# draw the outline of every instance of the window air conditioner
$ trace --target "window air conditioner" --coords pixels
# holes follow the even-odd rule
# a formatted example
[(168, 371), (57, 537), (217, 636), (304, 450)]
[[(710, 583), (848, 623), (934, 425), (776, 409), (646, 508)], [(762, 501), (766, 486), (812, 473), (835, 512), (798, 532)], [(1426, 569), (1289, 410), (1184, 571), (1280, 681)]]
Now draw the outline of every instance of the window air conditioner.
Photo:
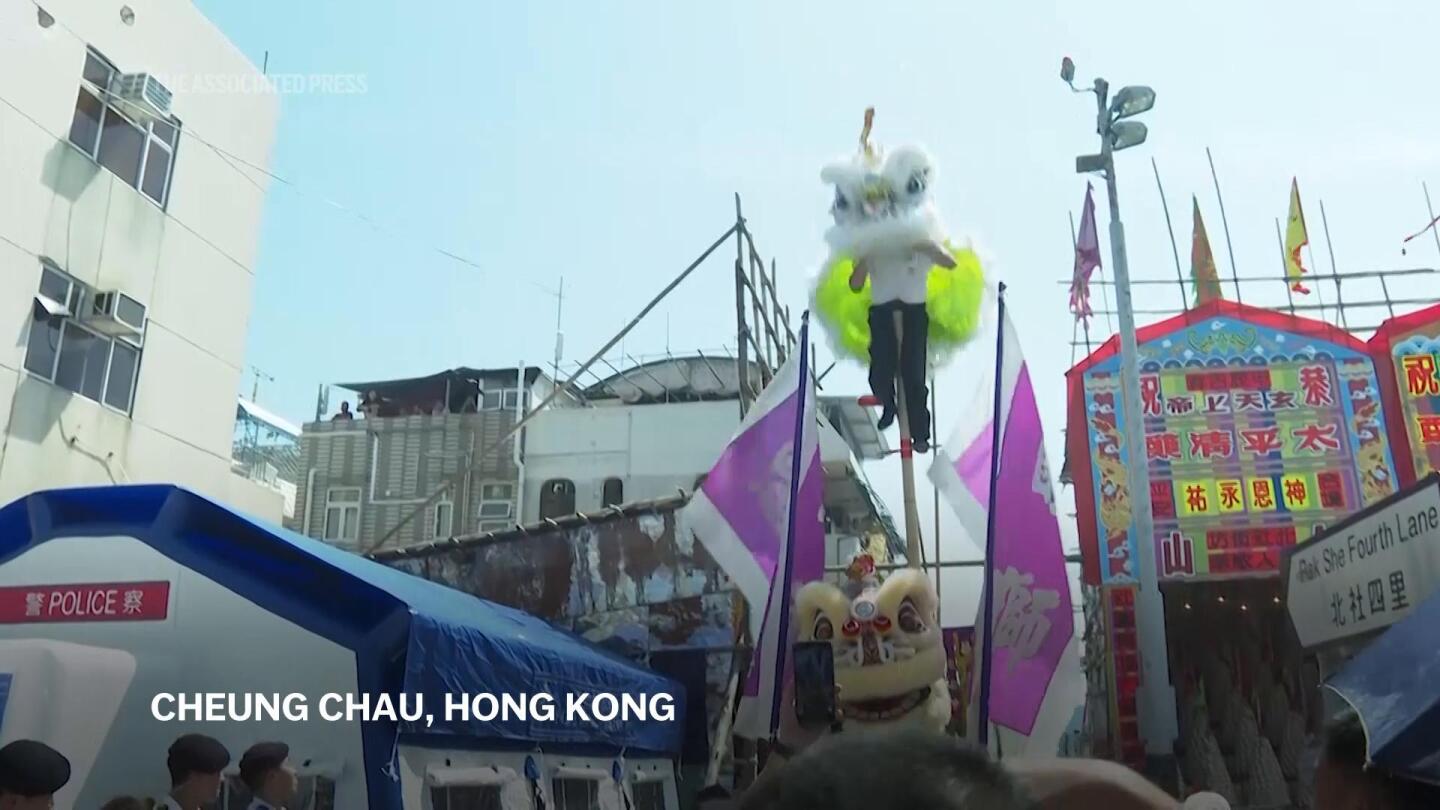
[(96, 292), (92, 297), (88, 315), (85, 319), (88, 326), (109, 336), (137, 339), (143, 335), (145, 324), (145, 307), (133, 298), (118, 291)]
[(512, 504), (508, 502), (503, 502), (491, 501), (482, 503), (480, 509), (480, 514), (481, 518), (486, 519), (509, 518), (512, 514)]
[(115, 93), (121, 99), (128, 102), (129, 112), (153, 119), (166, 119), (170, 116), (172, 93), (153, 76), (145, 73), (122, 74), (115, 83)]

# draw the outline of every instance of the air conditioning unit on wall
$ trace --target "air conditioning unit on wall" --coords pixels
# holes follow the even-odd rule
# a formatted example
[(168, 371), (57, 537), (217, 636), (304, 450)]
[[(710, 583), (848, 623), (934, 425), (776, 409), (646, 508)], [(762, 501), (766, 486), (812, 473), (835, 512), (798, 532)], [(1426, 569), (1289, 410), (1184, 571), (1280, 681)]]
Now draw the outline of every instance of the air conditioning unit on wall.
[(128, 105), (125, 111), (145, 118), (164, 120), (169, 118), (171, 110), (172, 93), (153, 76), (145, 73), (122, 74), (115, 82), (115, 94)]
[(140, 339), (144, 332), (146, 308), (135, 299), (121, 292), (115, 291), (105, 291), (93, 293), (84, 320), (86, 324), (97, 331), (112, 337), (122, 337), (134, 340)]

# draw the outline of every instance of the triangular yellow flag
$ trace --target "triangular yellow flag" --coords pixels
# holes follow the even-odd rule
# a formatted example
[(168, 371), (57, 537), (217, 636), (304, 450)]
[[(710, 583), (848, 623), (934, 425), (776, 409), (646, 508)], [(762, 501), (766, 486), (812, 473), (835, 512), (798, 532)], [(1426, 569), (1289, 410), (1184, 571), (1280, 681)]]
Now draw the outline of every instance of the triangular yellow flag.
[(1308, 294), (1309, 290), (1302, 282), (1302, 275), (1309, 272), (1302, 264), (1301, 249), (1308, 244), (1308, 236), (1300, 200), (1297, 181), (1293, 177), (1285, 245), (1286, 277), (1294, 292)]
[(1224, 298), (1215, 263), (1198, 205), (1198, 200), (1192, 196), (1193, 209), (1192, 270), (1192, 278), (1194, 282), (1196, 306), (1200, 306), (1212, 300)]

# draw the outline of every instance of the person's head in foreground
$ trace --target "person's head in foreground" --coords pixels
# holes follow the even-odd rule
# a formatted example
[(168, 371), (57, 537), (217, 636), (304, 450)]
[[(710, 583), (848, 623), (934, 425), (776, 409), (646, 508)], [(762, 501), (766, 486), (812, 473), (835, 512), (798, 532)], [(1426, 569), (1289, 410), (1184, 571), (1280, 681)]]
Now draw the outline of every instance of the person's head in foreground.
[(873, 735), (827, 737), (786, 762), (767, 768), (739, 803), (741, 810), (980, 810), (1178, 810), (1180, 803), (1137, 773), (1116, 763), (1090, 759), (1005, 759), (1003, 765), (993, 762), (983, 751), (955, 737), (927, 731), (905, 731)]
[(1440, 787), (1393, 776), (1380, 769), (1366, 766), (1367, 754), (1366, 735), (1359, 718), (1353, 711), (1347, 711), (1331, 723), (1326, 732), (1325, 749), (1316, 774), (1315, 791), (1316, 810), (1434, 810), (1440, 807)]
[(113, 798), (101, 807), (101, 810), (150, 810), (153, 806), (153, 802), (146, 801), (135, 797), (127, 796)]
[(991, 761), (984, 752), (957, 739), (934, 733), (912, 731), (860, 736), (842, 735), (823, 739), (772, 770), (768, 768), (740, 801), (741, 810), (964, 810), (1031, 810), (1035, 807), (1021, 791), (1010, 775)]
[(262, 742), (253, 746), (245, 752), (240, 761), (239, 768), (241, 778), (249, 789), (253, 797), (272, 807), (282, 807), (293, 799), (297, 789), (297, 775), (288, 763), (289, 747), (282, 742)]
[(169, 749), (167, 761), (172, 787), (171, 795), (186, 809), (214, 802), (219, 796), (223, 778), (223, 772), (230, 762), (230, 753), (218, 740), (201, 734), (190, 734), (178, 738)]
[(53, 795), (67, 784), (71, 775), (71, 765), (63, 755), (43, 743), (30, 740), (19, 740), (0, 748), (0, 810), (48, 810), (53, 807)]

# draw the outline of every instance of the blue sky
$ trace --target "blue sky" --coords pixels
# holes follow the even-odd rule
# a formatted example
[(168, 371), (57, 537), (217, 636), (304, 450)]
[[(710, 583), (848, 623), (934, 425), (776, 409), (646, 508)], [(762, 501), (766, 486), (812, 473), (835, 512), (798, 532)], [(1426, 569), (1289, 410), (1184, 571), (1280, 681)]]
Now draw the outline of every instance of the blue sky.
[[(295, 420), (310, 418), (320, 381), (411, 375), (450, 366), (549, 362), (556, 301), (541, 290), (565, 275), (566, 360), (589, 355), (733, 220), (733, 192), (740, 191), (761, 251), (777, 259), (782, 293), (798, 313), (822, 253), (829, 197), (817, 178), (821, 164), (852, 149), (864, 107), (875, 105), (879, 143), (920, 142), (939, 159), (937, 197), (952, 232), (981, 240), (1012, 290), (1010, 301), (1035, 378), (1054, 464), (1058, 470), (1071, 323), (1062, 285), (1072, 263), (1066, 212), (1078, 212), (1086, 180), (1073, 172), (1073, 156), (1095, 150), (1092, 97), (1072, 95), (1057, 78), (1060, 57), (1073, 56), (1081, 76), (1152, 85), (1159, 95), (1146, 145), (1121, 155), (1119, 174), (1132, 271), (1137, 278), (1174, 278), (1174, 263), (1149, 158), (1159, 161), (1187, 275), (1191, 194), (1197, 193), (1223, 277), (1231, 268), (1204, 150), (1214, 150), (1240, 274), (1276, 273), (1280, 262), (1273, 220), (1285, 217), (1290, 178), (1298, 175), (1320, 269), (1330, 269), (1317, 204), (1324, 199), (1340, 271), (1440, 264), (1440, 252), (1427, 237), (1402, 258), (1399, 242), (1427, 220), (1421, 181), (1440, 199), (1440, 105), (1435, 104), (1433, 42), (1440, 25), (1440, 4), (1422, 0), (1353, 3), (1226, 0), (1186, 5), (1120, 0), (1087, 3), (827, 2), (383, 3), (196, 0), (257, 65), (268, 50), (270, 73), (364, 74), (364, 94), (285, 96), (273, 169), (307, 193), (275, 186), (266, 205), (248, 358), (276, 379), (261, 385), (261, 402)], [(632, 355), (734, 344), (730, 261), (722, 256), (698, 273), (626, 341)], [(957, 367), (940, 375), (942, 437), (974, 385)], [(863, 390), (863, 370), (847, 365), (826, 380), (827, 391)], [(1137, 290), (1137, 307), (1179, 304), (1175, 287)], [(891, 464), (870, 472), (899, 513), (899, 483)], [(326, 196), (385, 224), (382, 232), (316, 201)], [(436, 247), (472, 258), (482, 271), (443, 258)], [(1278, 280), (1267, 302), (1281, 304), (1285, 293)], [(1358, 281), (1346, 295), (1379, 293)]]

